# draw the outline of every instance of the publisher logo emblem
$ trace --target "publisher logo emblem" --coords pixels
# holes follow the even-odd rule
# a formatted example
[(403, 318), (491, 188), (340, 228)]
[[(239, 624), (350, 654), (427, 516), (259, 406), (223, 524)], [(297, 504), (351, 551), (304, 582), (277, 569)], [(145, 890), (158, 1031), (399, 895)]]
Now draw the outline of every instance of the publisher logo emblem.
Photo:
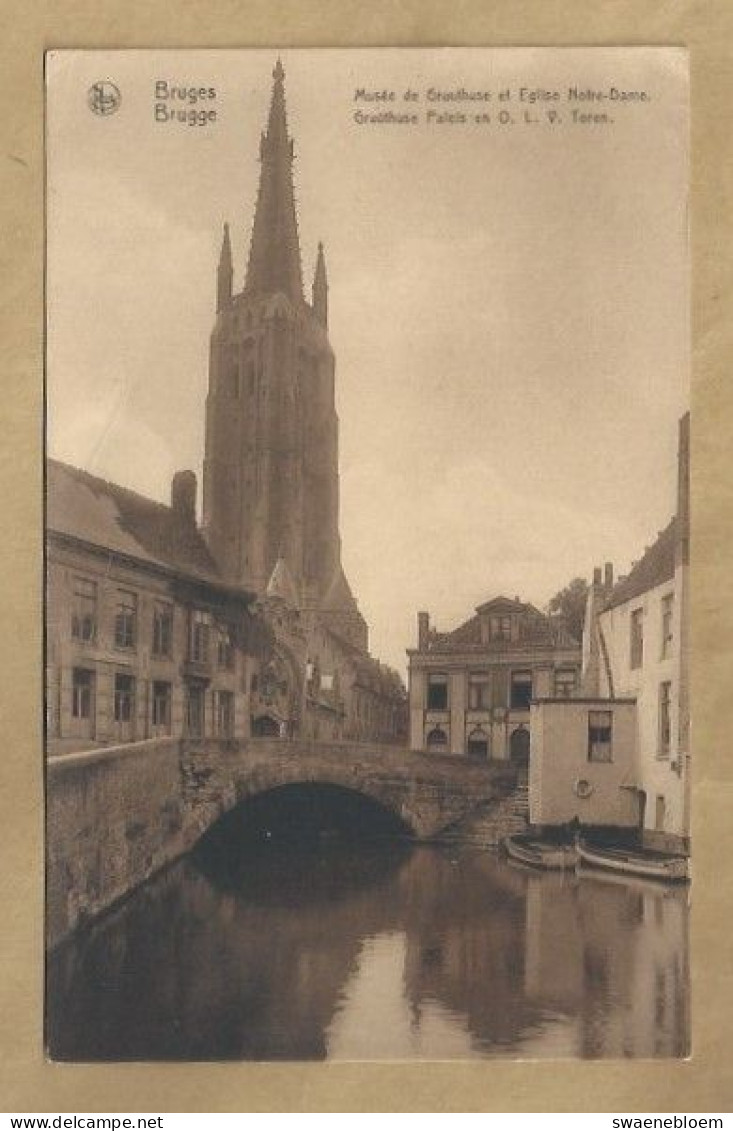
[(87, 94), (87, 101), (90, 108), (93, 112), (102, 116), (109, 116), (117, 111), (121, 102), (121, 94), (118, 88), (114, 83), (107, 81), (98, 81), (91, 86)]

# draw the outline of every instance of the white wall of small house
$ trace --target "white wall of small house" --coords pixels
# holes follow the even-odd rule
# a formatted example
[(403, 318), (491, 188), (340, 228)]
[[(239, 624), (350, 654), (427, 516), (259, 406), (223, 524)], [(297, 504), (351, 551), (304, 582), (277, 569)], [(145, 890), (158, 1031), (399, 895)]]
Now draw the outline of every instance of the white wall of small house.
[[(576, 818), (586, 825), (635, 828), (639, 820), (638, 796), (632, 788), (635, 770), (636, 736), (635, 706), (633, 702), (612, 702), (600, 699), (539, 701), (532, 704), (530, 725), (531, 741), (529, 776), (530, 822), (534, 825), (563, 825)], [(611, 761), (590, 761), (588, 752), (589, 714), (596, 711), (610, 711), (612, 717)], [(587, 782), (591, 790), (586, 798), (578, 795), (577, 782)]]

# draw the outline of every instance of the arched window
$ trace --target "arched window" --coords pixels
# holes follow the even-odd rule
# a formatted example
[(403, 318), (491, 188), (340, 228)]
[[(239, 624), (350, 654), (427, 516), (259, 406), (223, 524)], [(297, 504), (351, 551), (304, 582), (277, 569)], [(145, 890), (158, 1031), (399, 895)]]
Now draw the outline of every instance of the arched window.
[(428, 750), (446, 750), (448, 740), (446, 733), (440, 728), (434, 728), (428, 733), (426, 745)]
[(530, 731), (523, 727), (520, 727), (513, 732), (510, 739), (510, 754), (511, 760), (517, 764), (526, 766), (529, 762), (530, 750)]
[(278, 737), (280, 732), (280, 727), (278, 721), (269, 715), (262, 715), (252, 720), (252, 733), (253, 737)]
[(470, 757), (482, 760), (487, 760), (489, 751), (488, 742), (488, 734), (481, 728), (476, 728), (468, 735), (467, 752)]

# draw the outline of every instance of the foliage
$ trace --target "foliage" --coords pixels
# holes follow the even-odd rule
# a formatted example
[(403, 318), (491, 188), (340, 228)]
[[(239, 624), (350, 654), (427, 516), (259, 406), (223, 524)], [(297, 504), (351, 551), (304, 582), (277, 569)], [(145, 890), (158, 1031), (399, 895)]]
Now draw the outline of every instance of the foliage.
[(580, 641), (582, 634), (588, 588), (588, 583), (584, 578), (576, 577), (550, 599), (548, 606), (548, 613), (560, 613), (565, 621), (569, 632)]

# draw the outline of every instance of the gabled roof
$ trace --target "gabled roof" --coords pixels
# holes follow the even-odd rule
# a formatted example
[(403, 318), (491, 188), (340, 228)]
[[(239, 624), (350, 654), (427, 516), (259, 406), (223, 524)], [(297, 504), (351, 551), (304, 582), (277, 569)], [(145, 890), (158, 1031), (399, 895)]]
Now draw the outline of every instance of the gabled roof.
[(334, 573), (331, 583), (322, 603), (323, 610), (329, 612), (358, 612), (358, 606), (342, 567), (340, 565)]
[(635, 598), (673, 578), (675, 570), (675, 558), (677, 521), (674, 517), (667, 526), (658, 536), (654, 543), (633, 567), (628, 575), (616, 584), (604, 606), (607, 609), (615, 607)]
[(475, 610), (479, 613), (496, 612), (498, 613), (507, 609), (507, 611), (520, 610), (526, 607), (521, 601), (516, 598), (513, 599), (502, 596), (497, 596), (485, 602)]
[[(547, 616), (533, 605), (520, 600), (497, 597), (486, 602), (477, 608), (477, 614), (450, 632), (433, 634), (430, 647), (447, 652), (465, 645), (489, 648), (516, 646), (575, 647), (579, 643), (569, 631), (563, 618)], [(488, 644), (482, 642), (481, 618), (492, 612), (517, 615), (518, 621), (518, 639), (514, 641), (492, 641)]]
[(184, 515), (170, 507), (62, 462), (50, 459), (47, 463), (47, 528), (49, 533), (66, 536), (100, 549), (123, 555), (144, 563), (222, 586), (222, 579), (198, 527)]
[(290, 608), (297, 609), (299, 604), (296, 588), (290, 571), (284, 558), (280, 556), (276, 562), (267, 586), (266, 597), (280, 599)]

